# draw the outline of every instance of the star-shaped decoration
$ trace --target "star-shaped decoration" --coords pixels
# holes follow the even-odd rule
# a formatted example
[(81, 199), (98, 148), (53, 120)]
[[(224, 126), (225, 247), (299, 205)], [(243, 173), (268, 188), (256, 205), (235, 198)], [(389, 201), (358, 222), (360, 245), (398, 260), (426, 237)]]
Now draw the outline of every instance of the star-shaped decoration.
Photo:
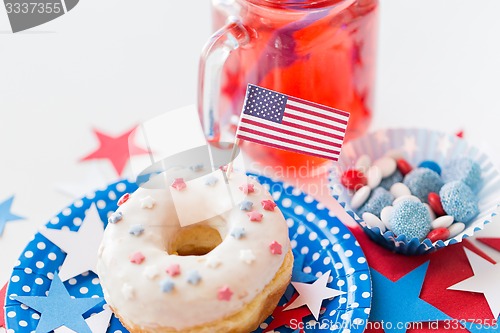
[(192, 270), (187, 273), (187, 281), (189, 284), (196, 285), (201, 282), (201, 276), (197, 270)]
[(451, 318), (419, 297), (429, 263), (427, 262), (412, 271), (395, 282), (390, 280), (375, 270), (371, 270), (373, 282), (373, 304), (370, 316), (370, 321), (392, 323), (390, 328), (386, 326), (385, 332), (406, 332), (406, 328), (398, 327), (398, 323), (408, 324), (418, 322), (426, 322), (452, 319)]
[(328, 280), (330, 276), (331, 271), (328, 271), (311, 284), (298, 282), (292, 282), (292, 284), (299, 294), (299, 296), (290, 305), (285, 308), (285, 311), (291, 310), (306, 305), (314, 316), (316, 320), (318, 320), (323, 300), (336, 297), (346, 293), (341, 291), (327, 287)]
[(252, 264), (255, 260), (256, 258), (252, 250), (250, 249), (243, 249), (241, 250), (240, 251), (240, 260), (248, 264)]
[(178, 275), (180, 275), (181, 271), (180, 270), (180, 265), (176, 264), (172, 264), (166, 269), (166, 273), (172, 277), (174, 277)]
[(192, 165), (188, 168), (194, 172), (199, 172), (203, 170), (204, 168), (204, 164), (200, 163)]
[(125, 299), (129, 300), (133, 300), (135, 297), (135, 289), (130, 284), (126, 283), (124, 283), (121, 289), (122, 294), (124, 295)]
[(136, 252), (132, 254), (131, 254), (129, 258), (130, 262), (134, 264), (140, 265), (141, 264), (145, 261), (145, 256), (140, 252)]
[(262, 199), (261, 204), (264, 210), (270, 211), (274, 211), (275, 207), (277, 207), (276, 203), (274, 201), (270, 200), (263, 200)]
[(210, 255), (206, 260), (205, 265), (210, 268), (214, 269), (218, 267), (222, 264), (222, 261), (218, 256), (214, 255)]
[(187, 186), (183, 178), (176, 178), (171, 185), (171, 187), (179, 191), (180, 191), (184, 190)]
[(224, 286), (218, 290), (218, 300), (225, 301), (230, 301), (233, 294), (233, 293), (229, 287), (228, 286)]
[(403, 150), (407, 152), (408, 156), (411, 158), (415, 153), (419, 149), (416, 142), (416, 138), (413, 136), (408, 136), (404, 138)]
[(245, 194), (250, 194), (255, 192), (254, 185), (249, 183), (247, 184), (242, 185), (238, 188)]
[(117, 136), (111, 136), (95, 129), (93, 131), (99, 141), (99, 148), (81, 159), (81, 161), (87, 161), (97, 159), (109, 159), (118, 175), (122, 175), (127, 163), (132, 156), (139, 155), (149, 154), (148, 151), (135, 145), (131, 139), (136, 128), (135, 127)]
[(23, 220), (25, 218), (11, 213), (11, 207), (13, 203), (14, 197), (15, 196), (11, 196), (0, 204), (0, 236), (2, 235), (6, 224), (8, 222), (19, 220)]
[(116, 224), (117, 223), (123, 219), (123, 215), (122, 212), (113, 212), (108, 219), (108, 223), (112, 224)]
[(486, 237), (485, 238), (481, 237), (477, 237), (476, 240), (499, 252), (500, 252), (500, 238)]
[(500, 264), (493, 264), (470, 251), (471, 250), (466, 250), (467, 257), (474, 272), (474, 276), (460, 282), (448, 288), (448, 289), (480, 293), (484, 294), (494, 318), (500, 317), (500, 296), (498, 284), (500, 280)]
[(439, 140), (438, 144), (438, 148), (440, 152), (441, 152), (443, 156), (447, 156), (448, 152), (452, 145), (452, 144), (448, 135), (443, 135)]
[(230, 235), (236, 239), (240, 239), (244, 237), (245, 235), (245, 229), (242, 227), (233, 227), (230, 232)]
[(292, 320), (297, 323), (303, 322), (304, 317), (311, 315), (311, 313), (308, 307), (300, 307), (291, 310), (287, 309), (287, 306), (297, 299), (298, 295), (296, 294), (292, 297), (291, 301), (283, 305), (278, 305), (275, 309), (271, 315), (273, 319), (264, 331), (265, 332), (270, 332), (279, 327), (284, 326), (291, 326)]
[[(112, 312), (108, 305), (104, 305), (104, 310), (98, 313), (87, 318), (85, 321), (93, 333), (106, 333), (109, 325), (110, 320), (112, 316)], [(54, 333), (80, 333), (75, 331), (64, 326), (61, 327), (56, 329), (55, 328)]]
[(160, 272), (158, 268), (158, 267), (151, 265), (147, 267), (146, 267), (143, 272), (144, 276), (150, 280), (152, 280), (159, 276)]
[(143, 225), (137, 224), (133, 225), (129, 228), (129, 234), (130, 234), (134, 236), (140, 236), (144, 231), (145, 230)]
[(389, 141), (389, 139), (387, 135), (387, 131), (385, 130), (378, 130), (375, 134), (375, 138), (377, 141), (379, 145), (383, 145), (384, 143), (388, 143)]
[(205, 185), (212, 187), (216, 184), (217, 184), (218, 180), (218, 178), (212, 175), (211, 175), (205, 178)]
[(64, 326), (77, 332), (82, 333), (93, 333), (82, 316), (86, 312), (102, 302), (103, 298), (72, 298), (57, 274), (55, 274), (49, 289), (47, 297), (41, 296), (12, 296), (11, 299), (18, 301), (33, 309), (41, 314), (39, 322), (36, 328), (36, 333), (48, 333), (59, 327)]
[(131, 195), (130, 193), (127, 193), (123, 194), (121, 198), (118, 200), (117, 205), (120, 206), (127, 202), (129, 199)]
[(175, 284), (170, 278), (166, 278), (160, 282), (160, 287), (163, 293), (169, 293), (174, 290)]
[(67, 254), (65, 259), (59, 272), (59, 277), (64, 281), (81, 274), (90, 271), (96, 272), (96, 268), (98, 256), (98, 251), (104, 232), (104, 227), (95, 204), (92, 204), (86, 213), (86, 215), (77, 233), (72, 231), (45, 228), (40, 230), (40, 233)]
[(248, 213), (247, 212), (247, 217), (248, 215), (250, 221), (255, 222), (261, 222), (264, 215), (256, 211), (252, 211)]
[(251, 211), (253, 207), (253, 202), (246, 200), (244, 200), (240, 205), (240, 210), (245, 211)]
[(282, 245), (276, 241), (273, 241), (269, 246), (270, 252), (274, 255), (281, 255), (282, 253)]
[(152, 209), (154, 206), (156, 202), (155, 201), (151, 196), (147, 196), (141, 199), (140, 198), (141, 208), (146, 209)]

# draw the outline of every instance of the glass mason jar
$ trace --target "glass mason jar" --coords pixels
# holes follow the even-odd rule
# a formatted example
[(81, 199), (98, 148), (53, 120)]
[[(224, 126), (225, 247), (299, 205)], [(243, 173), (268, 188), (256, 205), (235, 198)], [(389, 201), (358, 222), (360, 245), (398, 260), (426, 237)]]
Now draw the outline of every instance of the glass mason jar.
[[(378, 0), (212, 0), (213, 22), (215, 33), (206, 45), (201, 56), (198, 103), (200, 116), (205, 133), (209, 141), (232, 140), (241, 112), (247, 85), (251, 83), (289, 95), (336, 108), (351, 113), (345, 140), (356, 138), (367, 131), (373, 113), (378, 17)], [(279, 150), (248, 142), (242, 142), (241, 147), (251, 158), (265, 165), (277, 166), (304, 165), (312, 166), (324, 163), (324, 159)]]

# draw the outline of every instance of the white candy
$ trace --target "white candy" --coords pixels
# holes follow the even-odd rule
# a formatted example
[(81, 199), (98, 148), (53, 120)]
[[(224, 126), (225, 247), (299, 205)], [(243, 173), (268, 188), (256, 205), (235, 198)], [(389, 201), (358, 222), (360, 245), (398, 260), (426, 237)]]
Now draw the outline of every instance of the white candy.
[(386, 228), (383, 222), (375, 215), (371, 213), (367, 212), (364, 212), (362, 216), (363, 220), (365, 221), (367, 225), (370, 229), (376, 227), (378, 227), (381, 231), (383, 234), (386, 230)]
[(355, 165), (355, 167), (356, 169), (362, 171), (364, 174), (370, 168), (371, 164), (371, 159), (369, 155), (363, 154), (365, 155), (360, 156), (357, 161)]
[(449, 232), (450, 230), (450, 234), (449, 238), (452, 238), (456, 236), (465, 230), (465, 224), (461, 222), (455, 222), (449, 227), (448, 228)]
[(425, 203), (424, 204), (429, 212), (429, 214), (431, 218), (432, 221), (436, 219), (436, 215), (434, 211), (432, 209), (429, 204)]
[(447, 215), (436, 218), (432, 221), (431, 225), (432, 229), (443, 228), (447, 228), (451, 226), (453, 224), (454, 220), (453, 216)]
[(371, 190), (369, 186), (364, 186), (358, 190), (353, 196), (351, 200), (351, 208), (355, 210), (359, 208), (365, 203), (369, 196), (371, 192)]
[(390, 220), (392, 217), (394, 211), (394, 207), (392, 206), (387, 206), (383, 208), (380, 215), (381, 217), (382, 222), (383, 222), (387, 229), (390, 229)]
[(411, 191), (410, 190), (405, 184), (401, 183), (396, 183), (392, 185), (390, 189), (390, 193), (396, 198), (398, 198), (407, 195), (411, 195)]
[(380, 185), (380, 184), (382, 180), (382, 173), (379, 167), (375, 166), (371, 166), (368, 170), (366, 174), (367, 179), (367, 183), (370, 188), (373, 189)]
[(374, 166), (378, 166), (379, 167), (381, 172), (382, 172), (382, 177), (385, 178), (391, 175), (396, 171), (397, 165), (396, 160), (390, 157), (382, 157), (374, 162)]
[(421, 202), (420, 199), (415, 196), (411, 195), (404, 195), (406, 196), (402, 196), (394, 200), (393, 205), (395, 205), (403, 201), (408, 201)]

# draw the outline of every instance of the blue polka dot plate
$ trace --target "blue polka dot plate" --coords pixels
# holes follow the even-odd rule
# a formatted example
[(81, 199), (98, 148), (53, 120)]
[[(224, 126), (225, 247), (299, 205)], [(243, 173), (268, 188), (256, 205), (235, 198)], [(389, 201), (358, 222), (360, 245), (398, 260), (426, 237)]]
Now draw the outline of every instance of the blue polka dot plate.
[[(268, 188), (285, 217), (289, 228), (291, 243), (295, 258), (294, 274), (292, 281), (311, 282), (326, 272), (331, 271), (328, 287), (346, 292), (342, 295), (323, 302), (318, 322), (311, 314), (300, 320), (292, 320), (285, 326), (274, 328), (274, 332), (318, 332), (323, 331), (360, 333), (364, 331), (370, 311), (371, 301), (371, 282), (369, 268), (361, 248), (351, 232), (327, 209), (320, 203), (293, 187), (262, 176), (255, 176), (259, 182)], [(55, 273), (65, 261), (66, 253), (38, 232), (22, 253), (12, 273), (7, 290), (5, 309), (7, 333), (35, 331), (41, 314), (14, 300), (10, 299), (9, 295), (30, 296), (45, 296)], [(132, 193), (138, 186), (125, 180), (111, 185), (106, 189), (78, 200), (49, 221), (45, 227), (53, 229), (77, 231), (85, 217), (87, 210), (95, 203), (102, 221), (107, 221), (108, 216), (117, 209), (117, 200), (125, 193)], [(69, 293), (76, 298), (95, 297), (103, 296), (97, 275), (92, 272), (87, 272), (63, 282)], [(127, 331), (113, 315), (107, 333), (126, 333)], [(278, 305), (288, 303), (295, 292), (291, 284)], [(273, 325), (274, 318), (270, 316), (255, 332), (264, 332)], [(83, 314), (84, 319), (103, 310), (104, 302)]]

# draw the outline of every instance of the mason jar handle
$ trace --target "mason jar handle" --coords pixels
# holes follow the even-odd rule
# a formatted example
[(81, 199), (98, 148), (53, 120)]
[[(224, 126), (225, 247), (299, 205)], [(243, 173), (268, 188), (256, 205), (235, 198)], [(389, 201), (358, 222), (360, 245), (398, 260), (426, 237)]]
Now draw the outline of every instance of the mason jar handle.
[(221, 136), (220, 121), (220, 97), (222, 74), (224, 65), (229, 56), (233, 51), (250, 42), (250, 33), (237, 17), (231, 17), (226, 25), (213, 34), (204, 47), (201, 55), (199, 69), (198, 104), (198, 110), (204, 132), (206, 137), (209, 142), (219, 141)]

